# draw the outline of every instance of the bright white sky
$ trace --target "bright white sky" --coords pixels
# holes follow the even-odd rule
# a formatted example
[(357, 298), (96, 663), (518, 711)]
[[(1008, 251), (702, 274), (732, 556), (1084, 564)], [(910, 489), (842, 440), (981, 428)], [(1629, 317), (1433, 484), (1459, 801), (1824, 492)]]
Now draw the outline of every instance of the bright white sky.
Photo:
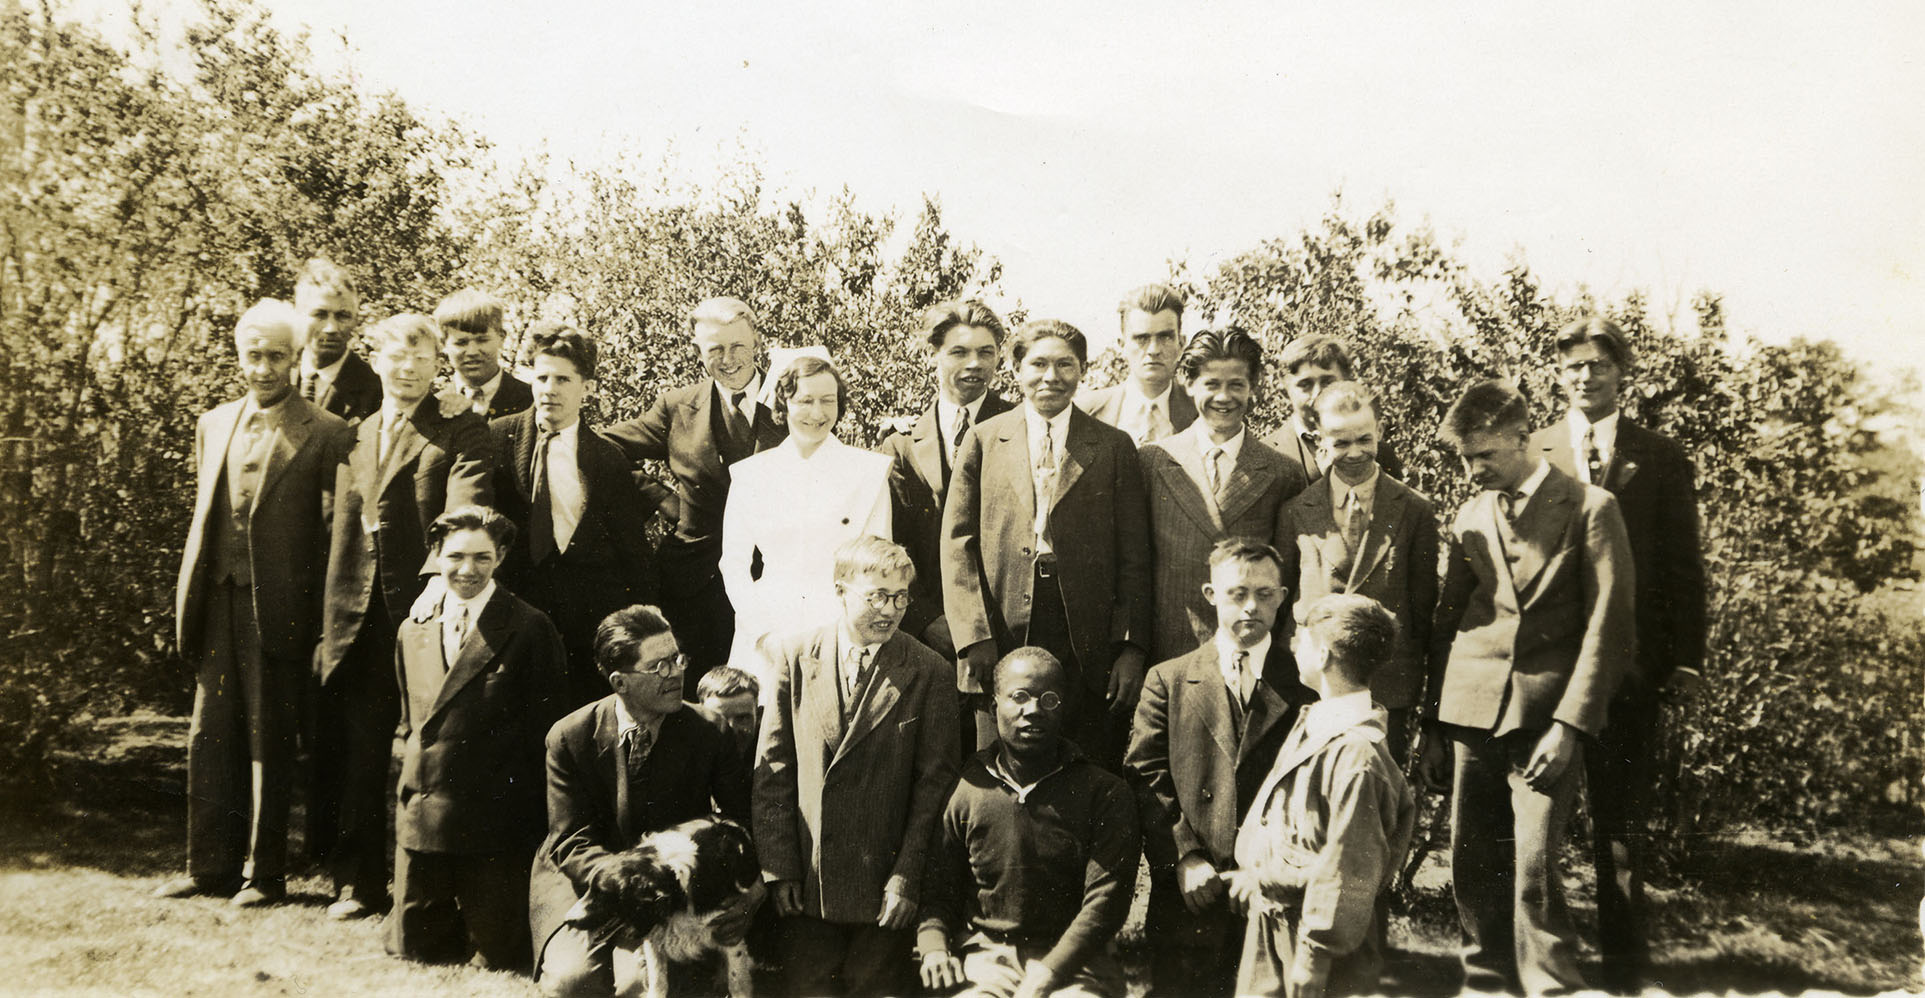
[(1393, 197), (1406, 224), (1428, 220), (1488, 278), (1519, 248), (1554, 290), (1647, 288), (1657, 310), (1688, 319), (1688, 298), (1701, 287), (1725, 292), (1731, 323), (1777, 341), (1798, 334), (1833, 336), (1861, 357), (1925, 365), (1925, 14), (1910, 2), (1496, 2), (1472, 4), (973, 0), (967, 4), (694, 2), (269, 0), (288, 25), (311, 24), (317, 50), (344, 32), (363, 82), (477, 127), (515, 158), (547, 144), (556, 161), (595, 164), (624, 149), (651, 160), (671, 142), (693, 181), (744, 139), (783, 192), (833, 194), (847, 183), (870, 210), (900, 209), (906, 226), (925, 191), (940, 195), (949, 227), (1005, 262), (1005, 287), (1039, 315), (1058, 315), (1104, 336), (1121, 290), (1163, 276), (1167, 258), (1186, 257), (1201, 275), (1232, 254), (1315, 221), (1339, 187), (1359, 213)]

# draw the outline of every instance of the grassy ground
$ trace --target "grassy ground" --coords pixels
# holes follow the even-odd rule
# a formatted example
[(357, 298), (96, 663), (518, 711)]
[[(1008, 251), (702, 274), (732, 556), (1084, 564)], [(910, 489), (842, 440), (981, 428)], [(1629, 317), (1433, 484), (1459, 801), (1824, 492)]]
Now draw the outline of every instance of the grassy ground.
[[(325, 883), (312, 875), (292, 881), (290, 903), (265, 911), (239, 912), (217, 899), (155, 900), (147, 892), (182, 866), (184, 821), (180, 796), (184, 724), (178, 719), (145, 716), (105, 722), (54, 788), (0, 804), (0, 994), (133, 995), (420, 995), (527, 996), (533, 991), (525, 979), (461, 967), (423, 968), (384, 956), (376, 922), (336, 923), (324, 919)], [(1819, 990), (1863, 994), (1920, 987), (1919, 899), (1925, 891), (1925, 868), (1915, 842), (1901, 837), (1840, 837), (1799, 846), (1757, 835), (1712, 844), (1695, 867), (1654, 890), (1657, 947), (1654, 976), (1673, 993)], [(1392, 942), (1399, 950), (1385, 983), (1391, 993), (1439, 996), (1457, 991), (1454, 915), (1446, 870), (1434, 856), (1420, 873), (1406, 910), (1393, 921)], [(1593, 915), (1587, 877), (1573, 873), (1571, 897), (1587, 932)]]

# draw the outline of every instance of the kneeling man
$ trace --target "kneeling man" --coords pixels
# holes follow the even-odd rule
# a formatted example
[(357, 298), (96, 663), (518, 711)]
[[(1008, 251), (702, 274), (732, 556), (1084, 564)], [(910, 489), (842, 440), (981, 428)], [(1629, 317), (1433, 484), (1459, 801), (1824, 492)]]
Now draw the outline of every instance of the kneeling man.
[[(1124, 981), (1110, 944), (1127, 917), (1139, 859), (1139, 839), (1134, 803), (1122, 779), (1092, 763), (1062, 732), (1067, 696), (1076, 695), (1060, 663), (1048, 651), (1032, 646), (1015, 649), (997, 665), (992, 675), (998, 740), (972, 757), (945, 810), (918, 940), (924, 985), (945, 990), (967, 982), (971, 996), (1123, 995)], [(960, 957), (950, 946), (961, 938)]]

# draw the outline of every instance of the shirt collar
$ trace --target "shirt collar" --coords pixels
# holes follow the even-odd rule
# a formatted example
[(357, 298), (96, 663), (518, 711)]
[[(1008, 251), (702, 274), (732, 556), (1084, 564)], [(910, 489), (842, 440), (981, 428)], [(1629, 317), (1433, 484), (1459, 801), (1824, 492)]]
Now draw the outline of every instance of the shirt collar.
[(1046, 419), (1029, 403), (1025, 402), (1024, 409), (1029, 433), (1032, 438), (1041, 434), (1045, 423), (1050, 427), (1052, 438), (1060, 443), (1064, 438), (1074, 405), (1065, 406), (1056, 416)]
[(1351, 493), (1357, 493), (1362, 504), (1367, 507), (1373, 503), (1378, 479), (1381, 473), (1381, 468), (1374, 468), (1368, 478), (1354, 487), (1343, 481), (1339, 475), (1333, 472), (1326, 475), (1331, 484), (1333, 508), (1343, 508)]
[(843, 620), (838, 627), (838, 654), (841, 660), (846, 660), (860, 648), (867, 647), (870, 651), (870, 660), (872, 664), (882, 643), (871, 643), (858, 640), (849, 630), (847, 621)]
[(1057, 765), (1028, 785), (1020, 784), (1002, 763), (1002, 745), (998, 740), (978, 755), (988, 772), (1016, 796), (1018, 805), (1026, 803), (1027, 797), (1040, 785), (1082, 759), (1082, 754), (1075, 744), (1065, 739), (1059, 742), (1059, 756)]
[(1608, 454), (1613, 448), (1621, 412), (1615, 410), (1593, 424), (1581, 410), (1574, 408), (1568, 411), (1567, 420), (1574, 451), (1580, 461), (1584, 459), (1583, 440), (1586, 431), (1591, 430), (1594, 441), (1602, 453)]
[(342, 355), (328, 365), (317, 368), (313, 367), (309, 355), (303, 350), (300, 365), (300, 372), (303, 377), (311, 373), (318, 373), (322, 379), (330, 383), (335, 380), (343, 366), (348, 355), (344, 350)]
[(1215, 442), (1204, 419), (1198, 418), (1189, 429), (1193, 435), (1200, 454), (1208, 455), (1211, 450), (1220, 447), (1233, 467), (1240, 456), (1240, 452), (1247, 435), (1247, 428), (1239, 430), (1232, 438), (1221, 444)]
[[(505, 371), (498, 367), (496, 374), (479, 387), (480, 401), (491, 401), (501, 386)], [(468, 387), (466, 382), (460, 380), (457, 374), (456, 381), (456, 387), (464, 396), (468, 396)]]
[[(618, 742), (627, 736), (630, 731), (645, 727), (627, 708), (620, 696), (616, 694), (613, 698), (617, 721), (617, 738)], [(658, 734), (662, 721), (663, 715), (655, 715), (646, 726), (651, 735)]]
[(1377, 711), (1368, 688), (1328, 699), (1316, 701), (1308, 707), (1305, 722), (1306, 735), (1312, 740), (1319, 740), (1356, 726), (1370, 719)]
[(1145, 395), (1134, 379), (1126, 379), (1122, 385), (1125, 399), (1129, 401), (1138, 409), (1145, 409), (1153, 403), (1161, 405), (1164, 412), (1168, 415), (1170, 398), (1175, 384), (1174, 379), (1158, 396), (1152, 397)]
[[(744, 404), (752, 404), (759, 400), (762, 384), (762, 377), (758, 372), (740, 389), (744, 394)], [(711, 380), (713, 388), (722, 404), (728, 404), (734, 391), (725, 387), (718, 381)]]
[(1219, 629), (1214, 636), (1220, 668), (1227, 678), (1236, 653), (1241, 650), (1247, 653), (1246, 663), (1252, 663), (1252, 675), (1261, 673), (1262, 663), (1266, 662), (1273, 640), (1272, 636), (1266, 636), (1256, 646), (1246, 649), (1242, 648), (1231, 635)]
[(971, 402), (960, 406), (953, 404), (938, 396), (937, 403), (938, 430), (946, 435), (954, 428), (957, 410), (961, 409), (969, 411), (971, 426), (980, 421), (980, 411), (989, 393), (984, 392)]
[(476, 617), (481, 609), (485, 607), (497, 589), (497, 584), (492, 578), (484, 588), (473, 599), (463, 600), (450, 589), (444, 595), (443, 600), (442, 617), (453, 616), (466, 606), (471, 621)]
[(1528, 500), (1548, 477), (1549, 469), (1549, 464), (1540, 458), (1536, 462), (1534, 469), (1514, 491), (1521, 498)]
[[(553, 432), (550, 438), (550, 446), (560, 443), (574, 443), (578, 437), (581, 421), (578, 415), (575, 421), (564, 427)], [(539, 416), (535, 420), (535, 426), (538, 432), (544, 432)]]

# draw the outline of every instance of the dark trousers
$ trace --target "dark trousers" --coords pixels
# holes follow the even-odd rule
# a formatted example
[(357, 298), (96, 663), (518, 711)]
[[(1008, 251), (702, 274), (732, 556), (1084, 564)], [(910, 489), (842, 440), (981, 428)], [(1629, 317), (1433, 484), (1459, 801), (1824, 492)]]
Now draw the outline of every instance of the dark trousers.
[(910, 931), (885, 929), (872, 924), (846, 925), (799, 914), (782, 920), (777, 931), (785, 981), (784, 992), (797, 998), (823, 998), (829, 996), (868, 998), (900, 994), (909, 986)]
[[(735, 613), (725, 591), (720, 575), (709, 565), (707, 579), (690, 587), (680, 579), (664, 576), (661, 585), (660, 607), (671, 626), (681, 651), (689, 660), (685, 676), (684, 699), (697, 702), (696, 689), (701, 677), (716, 666), (726, 665), (735, 634)], [(753, 674), (757, 671), (750, 663), (736, 663)]]
[(1492, 993), (1520, 990), (1532, 995), (1566, 993), (1585, 987), (1576, 960), (1576, 935), (1565, 902), (1556, 860), (1574, 808), (1583, 759), (1576, 760), (1548, 795), (1531, 790), (1522, 775), (1542, 732), (1514, 732), (1496, 739), (1483, 732), (1453, 728), (1454, 786), (1451, 810), (1452, 881), (1464, 937), (1465, 988)]
[(1146, 912), (1145, 937), (1150, 943), (1151, 980), (1148, 991), (1149, 998), (1227, 998), (1234, 993), (1239, 956), (1245, 935), (1245, 920), (1230, 910), (1226, 897), (1199, 913), (1192, 913), (1184, 903), (1173, 872), (1152, 874), (1151, 891)]
[(523, 851), (471, 855), (425, 852), (396, 848), (394, 907), (384, 925), (387, 953), (412, 960), (445, 963), (466, 960), (472, 951), (474, 962), (489, 969), (526, 971), (530, 966), (528, 891), (531, 856)]
[(1640, 990), (1648, 950), (1643, 928), (1644, 896), (1643, 870), (1649, 836), (1647, 823), (1655, 787), (1654, 752), (1660, 733), (1660, 703), (1656, 692), (1642, 689), (1618, 698), (1611, 707), (1608, 726), (1586, 757), (1587, 802), (1592, 822), (1603, 987), (1623, 994)]
[(284, 883), (287, 861), (287, 826), (296, 767), (299, 692), (305, 672), (304, 663), (266, 658), (262, 649), (251, 588), (225, 580), (211, 586), (201, 630), (201, 647), (188, 749), (188, 873), (197, 880), (211, 884), (244, 884), (273, 888)]
[(379, 909), (387, 905), (389, 869), (388, 805), (395, 791), (391, 778), (394, 736), (399, 717), (399, 695), (395, 673), (395, 626), (377, 594), (361, 629), (338, 667), (318, 691), (311, 752), (310, 843), (316, 842), (338, 892), (348, 892), (368, 906)]
[(1033, 582), (1030, 619), (1023, 643), (1047, 649), (1063, 663), (1071, 684), (1069, 702), (1065, 706), (1064, 734), (1077, 744), (1093, 762), (1112, 772), (1119, 772), (1127, 741), (1132, 712), (1113, 716), (1106, 699), (1110, 662), (1081, 662), (1075, 653), (1059, 579), (1053, 568), (1038, 560)]

